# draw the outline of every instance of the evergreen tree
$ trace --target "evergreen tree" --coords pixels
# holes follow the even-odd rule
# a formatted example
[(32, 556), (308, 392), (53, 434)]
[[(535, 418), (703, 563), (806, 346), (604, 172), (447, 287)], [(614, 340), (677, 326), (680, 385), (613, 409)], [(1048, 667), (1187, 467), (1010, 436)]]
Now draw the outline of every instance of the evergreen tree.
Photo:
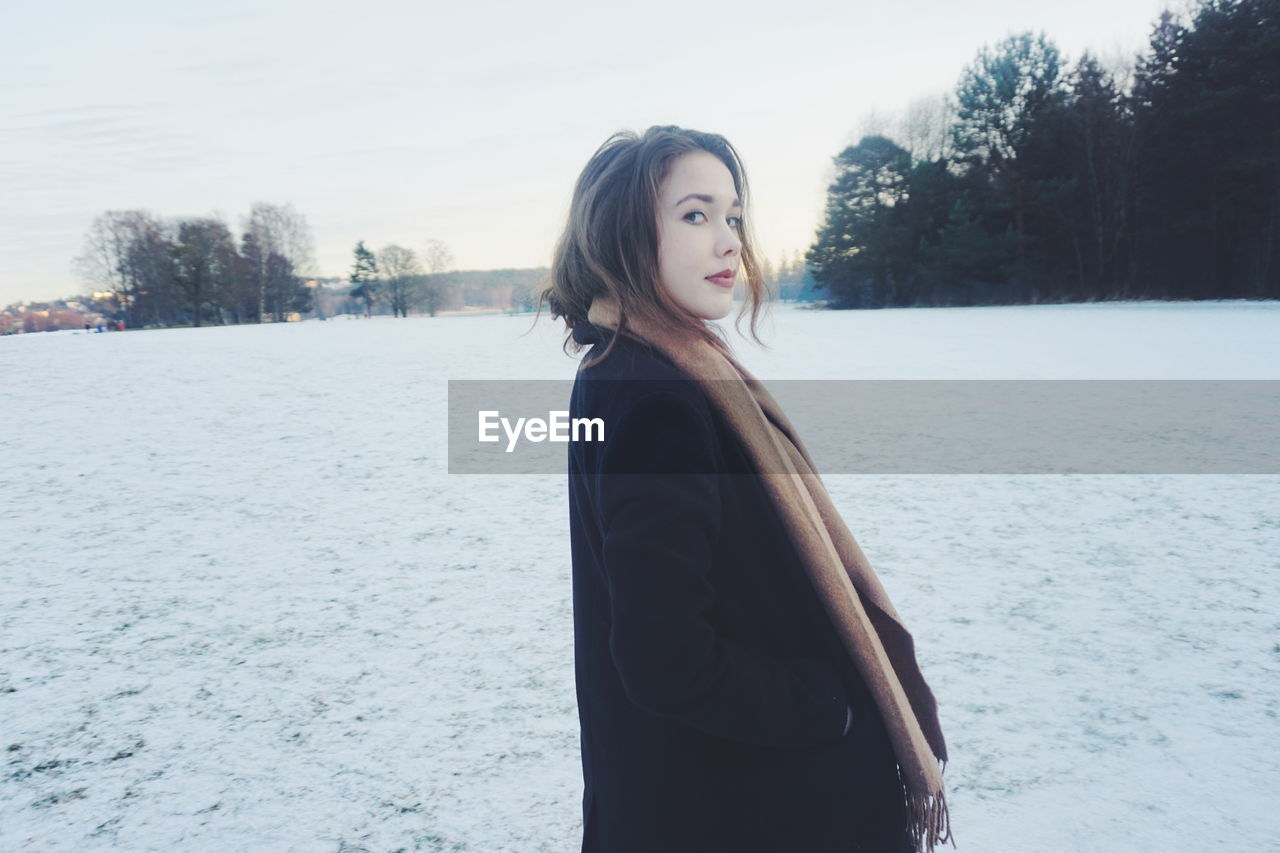
[(374, 253), (365, 247), (363, 241), (358, 241), (354, 250), (354, 261), (350, 281), (353, 286), (350, 295), (361, 300), (364, 304), (366, 317), (371, 317), (373, 306), (380, 296), (380, 283), (378, 279), (378, 267)]
[(1127, 257), (1131, 252), (1130, 179), (1132, 171), (1133, 125), (1115, 81), (1087, 51), (1072, 70), (1067, 102), (1069, 162), (1072, 173), (1079, 179), (1065, 228), (1071, 239), (1076, 281), (1066, 295), (1078, 300), (1121, 297)]
[(1016, 252), (1017, 238), (1010, 227), (1001, 233), (992, 234), (965, 194), (956, 199), (931, 241), (922, 241), (920, 256), (920, 273), (927, 286), (928, 304), (965, 306), (1014, 302), (1014, 296), (1010, 291), (1009, 279)]
[(1136, 204), (1139, 217), (1137, 276), (1167, 283), (1167, 295), (1173, 298), (1280, 297), (1280, 142), (1280, 15), (1268, 0), (1206, 0), (1196, 10), (1188, 27), (1165, 12), (1152, 34), (1149, 54), (1141, 60), (1135, 77), (1134, 106), (1138, 137)]
[(786, 298), (798, 301), (815, 301), (818, 297), (816, 291), (818, 284), (812, 272), (805, 262), (802, 250), (795, 250), (792, 255), (791, 270), (791, 287)]
[(235, 309), (239, 316), (238, 322), (262, 322), (262, 317), (259, 311), (264, 305), (261, 296), (265, 290), (265, 279), (266, 261), (258, 236), (252, 231), (247, 231), (242, 234), (240, 253), (242, 261), (239, 271), (240, 285), (235, 303)]
[(1019, 301), (1035, 301), (1052, 275), (1055, 236), (1072, 179), (1060, 150), (1065, 117), (1065, 92), (1060, 51), (1042, 34), (1021, 33), (1008, 37), (992, 48), (983, 48), (974, 62), (964, 70), (956, 94), (957, 116), (951, 132), (957, 157), (971, 172), (982, 177), (983, 195), (971, 201), (973, 209), (979, 211), (989, 234), (998, 235), (1010, 226), (1016, 239), (1015, 298)]
[(1176, 68), (1187, 32), (1166, 9), (1151, 33), (1149, 54), (1140, 58), (1136, 70), (1132, 101), (1135, 116), (1136, 152), (1135, 188), (1136, 244), (1135, 282), (1144, 294), (1159, 298), (1181, 298), (1183, 282), (1177, 272), (1179, 266), (1197, 263), (1193, 235), (1184, 233), (1190, 245), (1176, 238), (1176, 234), (1194, 229), (1194, 223), (1181, 224), (1187, 212), (1180, 210), (1189, 200), (1186, 182), (1193, 181), (1198, 168), (1189, 162), (1180, 141), (1169, 137), (1181, 130), (1179, 114), (1186, 112), (1177, 102), (1183, 98)]
[(234, 240), (227, 226), (217, 219), (203, 218), (178, 221), (176, 231), (176, 240), (170, 245), (175, 281), (184, 298), (186, 310), (194, 326), (201, 326), (206, 316), (225, 323), (224, 309), (226, 296), (231, 290), (237, 270)]
[(910, 155), (902, 148), (884, 136), (868, 136), (836, 157), (837, 175), (829, 189), (825, 220), (807, 257), (816, 278), (831, 294), (835, 303), (843, 307), (875, 307), (900, 303), (899, 289), (905, 290), (908, 286), (900, 206), (906, 197), (906, 180), (910, 165)]

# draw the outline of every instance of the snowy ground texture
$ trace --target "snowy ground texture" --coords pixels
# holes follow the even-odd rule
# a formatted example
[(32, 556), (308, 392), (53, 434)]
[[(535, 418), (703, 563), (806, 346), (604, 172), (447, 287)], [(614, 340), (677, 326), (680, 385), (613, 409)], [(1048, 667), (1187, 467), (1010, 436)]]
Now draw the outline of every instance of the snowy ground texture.
[[(445, 475), (446, 379), (572, 378), (555, 326), (523, 317), (486, 316), (88, 334), (69, 332), (0, 339), (3, 408), (0, 417), (0, 850), (14, 851), (573, 851), (580, 841), (581, 785), (573, 669), (566, 498), (563, 477)], [(1275, 788), (1280, 768), (1280, 476), (830, 476), (831, 492), (914, 634), (953, 752), (946, 778), (960, 852), (1280, 850)], [(737, 343), (747, 365), (769, 378), (1280, 378), (1280, 304), (1182, 303), (818, 313), (785, 306), (774, 310), (769, 352)]]

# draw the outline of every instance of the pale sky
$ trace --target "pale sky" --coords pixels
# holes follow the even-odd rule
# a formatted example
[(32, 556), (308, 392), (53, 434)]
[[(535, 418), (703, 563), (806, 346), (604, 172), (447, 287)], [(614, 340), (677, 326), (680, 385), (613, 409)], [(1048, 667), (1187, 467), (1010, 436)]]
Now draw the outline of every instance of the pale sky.
[(386, 0), (350, 4), (225, 0), (217, 3), (49, 1), (9, 7), (0, 52), (0, 305), (86, 292), (71, 265), (96, 214), (141, 207), (163, 217), (221, 214), (236, 232), (253, 202), (291, 203), (307, 218), (316, 240), (318, 275), (346, 275), (357, 239), (376, 249), (393, 242), (418, 250), (428, 237), (447, 242), (460, 269), (545, 266), (565, 215), (573, 181), (592, 152), (615, 130), (674, 124), (723, 134), (740, 150), (752, 185), (754, 231), (769, 258), (808, 246), (821, 217), (833, 156), (853, 141), (870, 113), (891, 114), (917, 97), (951, 90), (980, 47), (1016, 31), (1044, 31), (1073, 62), (1085, 48), (1107, 56), (1137, 53), (1167, 0), (1044, 0), (748, 2), (469, 2), (455, 6)]

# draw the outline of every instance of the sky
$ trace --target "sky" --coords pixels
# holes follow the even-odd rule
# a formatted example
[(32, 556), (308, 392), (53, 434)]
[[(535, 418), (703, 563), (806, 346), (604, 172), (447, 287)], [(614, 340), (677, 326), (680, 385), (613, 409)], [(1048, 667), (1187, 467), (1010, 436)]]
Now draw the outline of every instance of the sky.
[(595, 149), (615, 131), (670, 123), (725, 135), (742, 155), (754, 196), (749, 214), (760, 247), (771, 260), (808, 246), (820, 222), (834, 155), (917, 98), (949, 92), (980, 48), (1021, 30), (1044, 31), (1073, 62), (1086, 49), (1113, 59), (1137, 54), (1167, 0), (1013, 0), (866, 2), (574, 2), (432, 4), (381, 0), (348, 5), (327, 2), (51, 2), (9, 9), (0, 54), (0, 305), (88, 292), (72, 264), (95, 217), (108, 210), (145, 209), (161, 217), (221, 216), (236, 232), (254, 202), (289, 203), (308, 219), (317, 247), (314, 275), (346, 276), (357, 239), (376, 249), (393, 242), (417, 250), (430, 238), (446, 242), (459, 270), (546, 266), (564, 220), (574, 180)]

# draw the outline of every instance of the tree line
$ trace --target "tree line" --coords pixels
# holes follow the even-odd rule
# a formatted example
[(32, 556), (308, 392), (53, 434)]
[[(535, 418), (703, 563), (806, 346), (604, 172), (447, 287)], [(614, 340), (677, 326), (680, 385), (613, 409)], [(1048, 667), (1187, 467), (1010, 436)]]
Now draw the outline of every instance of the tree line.
[(97, 290), (91, 301), (131, 327), (281, 322), (296, 314), (333, 310), (408, 316), (409, 310), (426, 310), (434, 316), (441, 307), (460, 307), (449, 274), (454, 259), (446, 243), (429, 238), (421, 253), (391, 243), (375, 253), (358, 242), (348, 286), (335, 295), (314, 274), (314, 242), (306, 219), (290, 205), (258, 203), (253, 206), (237, 238), (224, 220), (214, 217), (163, 219), (143, 210), (109, 211), (94, 219), (74, 265), (84, 279)]
[(1127, 299), (1280, 299), (1280, 14), (1274, 0), (1201, 0), (1184, 23), (1166, 10), (1152, 29), (1148, 48), (1131, 67), (1108, 68), (1087, 52), (1072, 67), (1045, 34), (1020, 33), (982, 50), (962, 74), (953, 95), (916, 101), (891, 133), (870, 133), (837, 155), (824, 218), (805, 260), (833, 307), (990, 304)]
[(379, 306), (389, 309), (392, 316), (407, 317), (410, 310), (424, 310), (434, 317), (442, 306), (450, 280), (445, 274), (454, 266), (453, 256), (445, 242), (428, 238), (421, 254), (397, 244), (390, 244), (375, 252), (365, 247), (363, 240), (358, 241), (353, 251), (353, 262), (349, 278), (352, 287), (349, 294), (360, 302), (366, 317), (371, 317)]
[(73, 262), (84, 279), (99, 290), (109, 294), (113, 313), (130, 327), (243, 323), (285, 320), (289, 314), (311, 310), (312, 294), (299, 273), (308, 271), (313, 263), (313, 241), (305, 219), (289, 205), (254, 204), (237, 239), (225, 221), (215, 217), (162, 219), (144, 210), (109, 211), (98, 216), (91, 225), (81, 254)]

